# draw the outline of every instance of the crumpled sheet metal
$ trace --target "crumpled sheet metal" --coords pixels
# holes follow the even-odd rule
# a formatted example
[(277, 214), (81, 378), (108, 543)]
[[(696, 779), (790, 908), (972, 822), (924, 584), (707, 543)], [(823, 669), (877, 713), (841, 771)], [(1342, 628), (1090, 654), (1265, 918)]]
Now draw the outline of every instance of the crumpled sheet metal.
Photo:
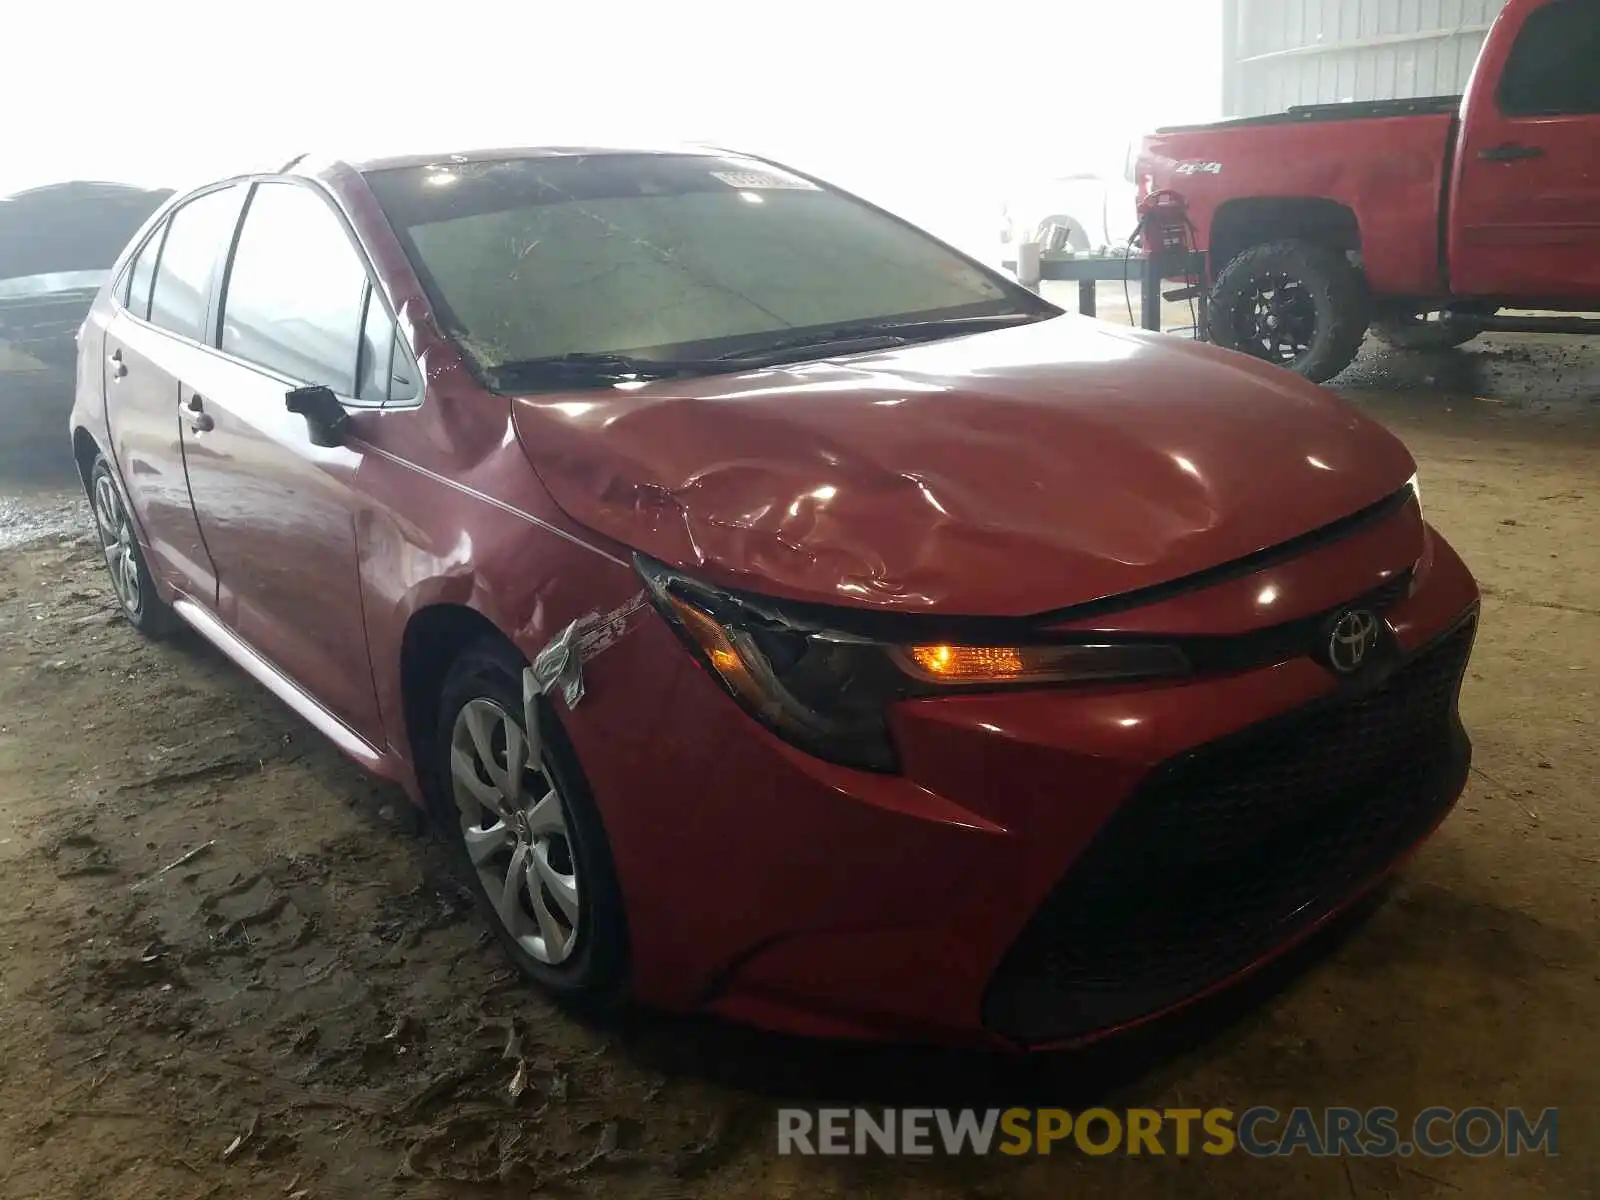
[(804, 367), (661, 383), (575, 402), (560, 397), (519, 399), (513, 407), (521, 442), (555, 502), (580, 525), (716, 585), (782, 598), (908, 613), (1028, 617), (1170, 581), (1283, 542), (1375, 502), (1415, 470), (1401, 444), (1309, 383), (1281, 369), (1207, 347), (1065, 317), (1032, 326)]
[(525, 693), (529, 681), (538, 694), (548, 694), (558, 686), (569, 709), (575, 707), (584, 695), (581, 660), (575, 646), (577, 636), (578, 622), (574, 621), (540, 651), (525, 675)]
[(526, 727), (531, 731), (537, 728), (536, 711), (538, 697), (558, 690), (569, 710), (575, 708), (587, 692), (582, 667), (617, 643), (632, 627), (636, 617), (648, 607), (647, 594), (642, 589), (625, 603), (610, 611), (590, 613), (571, 622), (541, 649), (523, 675), (523, 697)]

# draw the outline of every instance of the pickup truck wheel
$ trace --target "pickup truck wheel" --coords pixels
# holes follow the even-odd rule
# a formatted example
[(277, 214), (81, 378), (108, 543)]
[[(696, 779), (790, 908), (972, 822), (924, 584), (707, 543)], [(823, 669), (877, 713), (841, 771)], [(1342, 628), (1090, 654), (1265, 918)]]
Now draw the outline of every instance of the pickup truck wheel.
[(1374, 320), (1371, 327), (1372, 334), (1382, 342), (1397, 349), (1419, 351), (1454, 349), (1476, 338), (1483, 331), (1466, 319), (1456, 320), (1447, 325), (1437, 320), (1427, 320), (1426, 315), (1407, 314)]
[(1361, 278), (1340, 252), (1308, 242), (1287, 241), (1253, 246), (1229, 263), (1217, 280), (1211, 296), (1210, 319), (1213, 340), (1220, 345), (1283, 366), (1317, 383), (1323, 382), (1340, 373), (1354, 359), (1369, 325), (1369, 304)]

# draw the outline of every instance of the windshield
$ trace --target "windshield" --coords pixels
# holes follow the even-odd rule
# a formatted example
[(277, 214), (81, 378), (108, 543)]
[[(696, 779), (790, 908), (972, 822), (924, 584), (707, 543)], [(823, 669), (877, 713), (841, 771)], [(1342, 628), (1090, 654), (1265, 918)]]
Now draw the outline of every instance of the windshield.
[(847, 197), (760, 162), (706, 155), (610, 154), (442, 164), (372, 172), (367, 178), (418, 272), (441, 321), (488, 379), (509, 364), (569, 355), (623, 354), (656, 360), (715, 358), (792, 339), (796, 334), (877, 323), (1022, 314), (1044, 316), (1057, 310), (913, 228)]

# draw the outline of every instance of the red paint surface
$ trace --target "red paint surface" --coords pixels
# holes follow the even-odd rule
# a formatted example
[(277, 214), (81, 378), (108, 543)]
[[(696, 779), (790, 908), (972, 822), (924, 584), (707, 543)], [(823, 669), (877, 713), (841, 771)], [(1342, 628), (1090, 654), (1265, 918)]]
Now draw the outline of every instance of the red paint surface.
[(735, 377), (657, 384), (574, 403), (558, 396), (518, 402), (517, 427), (552, 498), (575, 519), (667, 562), (724, 583), (793, 598), (915, 612), (1024, 616), (1168, 581), (1276, 544), (1370, 504), (1400, 487), (1415, 468), (1403, 446), (1325, 391), (1242, 356), (1064, 316), (1022, 328)]

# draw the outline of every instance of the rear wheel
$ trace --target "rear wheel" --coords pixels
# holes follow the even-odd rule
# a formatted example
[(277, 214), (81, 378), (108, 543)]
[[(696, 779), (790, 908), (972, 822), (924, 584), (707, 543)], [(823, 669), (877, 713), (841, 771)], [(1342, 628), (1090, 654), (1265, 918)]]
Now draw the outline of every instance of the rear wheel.
[(614, 1001), (620, 992), (626, 956), (626, 929), (622, 901), (604, 829), (574, 754), (550, 706), (539, 701), (531, 738), (524, 712), (521, 683), (522, 661), (493, 641), (467, 652), (453, 667), (443, 690), (438, 727), (435, 808), (467, 881), (498, 940), (520, 972), (561, 999), (591, 1008)]
[(146, 636), (159, 637), (169, 633), (179, 624), (176, 614), (159, 596), (140, 547), (117, 480), (108, 462), (103, 456), (96, 458), (90, 475), (89, 492), (96, 528), (113, 591), (124, 614), (133, 626)]
[(1209, 316), (1212, 338), (1217, 344), (1283, 366), (1315, 382), (1326, 382), (1350, 364), (1360, 347), (1369, 323), (1368, 299), (1360, 275), (1339, 251), (1307, 242), (1287, 241), (1256, 246), (1240, 254), (1222, 271), (1212, 292)]

